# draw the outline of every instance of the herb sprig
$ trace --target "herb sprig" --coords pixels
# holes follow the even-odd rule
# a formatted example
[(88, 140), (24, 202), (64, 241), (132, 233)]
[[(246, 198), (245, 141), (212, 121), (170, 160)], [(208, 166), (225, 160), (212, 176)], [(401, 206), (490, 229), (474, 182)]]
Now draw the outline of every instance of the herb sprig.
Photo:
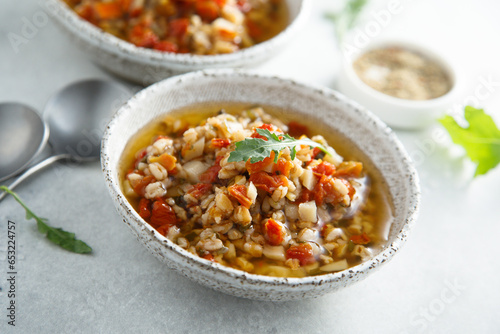
[(292, 160), (295, 158), (297, 145), (305, 145), (318, 148), (326, 154), (330, 154), (324, 146), (307, 138), (301, 139), (296, 139), (286, 134), (280, 134), (278, 135), (266, 129), (256, 129), (257, 133), (267, 139), (267, 141), (261, 138), (247, 138), (244, 140), (235, 143), (236, 147), (234, 151), (229, 154), (228, 162), (247, 161), (250, 159), (250, 163), (255, 163), (261, 161), (271, 156), (272, 152), (275, 152), (274, 161), (277, 164), (279, 152), (288, 147), (291, 151), (290, 155)]
[(329, 19), (335, 23), (335, 29), (338, 41), (341, 42), (345, 34), (356, 25), (360, 15), (368, 1), (369, 0), (348, 0), (345, 6), (341, 12), (337, 13), (329, 13), (325, 16)]
[(475, 176), (486, 174), (490, 170), (496, 167), (500, 162), (500, 131), (492, 118), (481, 109), (476, 109), (470, 106), (466, 106), (464, 115), (469, 125), (467, 128), (461, 127), (452, 116), (446, 115), (438, 121), (443, 125), (450, 135), (454, 143), (462, 146), (471, 160), (477, 164)]
[(26, 211), (26, 220), (33, 219), (36, 221), (39, 232), (46, 235), (47, 239), (53, 243), (69, 251), (76, 253), (83, 254), (92, 252), (92, 248), (82, 241), (75, 238), (75, 234), (64, 230), (60, 228), (54, 228), (47, 224), (48, 220), (45, 218), (41, 218), (34, 214), (20, 198), (17, 194), (5, 186), (0, 186), (0, 190), (4, 191), (11, 195)]

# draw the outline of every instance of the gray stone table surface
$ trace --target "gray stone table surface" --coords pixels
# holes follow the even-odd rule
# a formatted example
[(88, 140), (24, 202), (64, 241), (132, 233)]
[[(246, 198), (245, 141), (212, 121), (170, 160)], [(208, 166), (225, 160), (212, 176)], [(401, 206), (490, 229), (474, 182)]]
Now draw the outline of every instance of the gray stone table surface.
[[(498, 247), (500, 235), (500, 167), (483, 177), (472, 178), (473, 168), (437, 126), (423, 131), (396, 131), (416, 163), (421, 179), (423, 193), (420, 217), (407, 244), (391, 262), (367, 279), (342, 291), (313, 300), (281, 303), (259, 302), (231, 297), (200, 286), (171, 271), (154, 258), (129, 232), (114, 209), (97, 162), (69, 168), (59, 165), (48, 168), (20, 186), (16, 191), (38, 215), (49, 218), (52, 224), (74, 232), (94, 248), (93, 255), (85, 256), (72, 254), (52, 245), (37, 232), (33, 221), (26, 221), (23, 210), (9, 196), (0, 206), (0, 333), (361, 333), (491, 333), (500, 331), (500, 303)], [(500, 122), (500, 45), (498, 37), (500, 30), (500, 2), (492, 0), (428, 0), (414, 1), (396, 0), (398, 14), (383, 15), (389, 1), (380, 1), (370, 4), (356, 32), (347, 39), (360, 42), (365, 34), (369, 39), (399, 38), (429, 45), (452, 57), (460, 65), (466, 80), (457, 105), (476, 101)], [(44, 23), (44, 10), (38, 1), (2, 0), (0, 7), (0, 101), (21, 101), (41, 110), (51, 94), (71, 82), (86, 78), (114, 78), (88, 60), (49, 19)], [(333, 28), (322, 14), (339, 6), (340, 1), (313, 0), (311, 18), (302, 32), (281, 55), (256, 70), (335, 88), (336, 77), (342, 59), (336, 47)], [(16, 222), (17, 236), (16, 327), (8, 326), (7, 220)], [(7, 36), (23, 36), (23, 25), (36, 19), (41, 25), (18, 45), (13, 45)]]

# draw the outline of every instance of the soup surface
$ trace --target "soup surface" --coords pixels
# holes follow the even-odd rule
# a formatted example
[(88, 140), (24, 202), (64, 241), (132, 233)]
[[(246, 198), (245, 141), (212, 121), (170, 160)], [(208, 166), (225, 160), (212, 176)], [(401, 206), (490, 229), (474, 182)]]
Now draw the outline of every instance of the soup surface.
[(190, 53), (204, 55), (230, 53), (243, 49), (272, 38), (284, 29), (288, 22), (288, 14), (284, 0), (110, 0), (64, 0), (78, 15), (107, 32), (138, 46), (167, 52), (182, 53)]
[[(184, 249), (203, 258), (252, 273), (272, 276), (299, 277), (329, 273), (344, 270), (369, 258), (378, 251), (385, 240), (391, 215), (391, 206), (387, 199), (385, 188), (376, 170), (366, 167), (372, 164), (353, 145), (347, 145), (332, 133), (325, 137), (314, 133), (311, 124), (299, 123), (272, 108), (228, 104), (221, 106), (196, 106), (169, 114), (155, 121), (143, 129), (129, 142), (123, 155), (120, 176), (124, 193), (142, 218), (160, 233)], [(263, 146), (273, 141), (265, 136), (275, 134), (278, 141), (286, 137), (285, 133), (302, 140), (312, 139), (313, 144), (296, 144), (294, 154), (292, 145), (280, 148), (261, 161), (252, 163), (250, 159), (241, 162), (230, 155), (236, 151), (241, 153), (241, 142), (246, 141)], [(365, 164), (353, 159), (360, 156)], [(343, 142), (343, 148), (335, 144)]]

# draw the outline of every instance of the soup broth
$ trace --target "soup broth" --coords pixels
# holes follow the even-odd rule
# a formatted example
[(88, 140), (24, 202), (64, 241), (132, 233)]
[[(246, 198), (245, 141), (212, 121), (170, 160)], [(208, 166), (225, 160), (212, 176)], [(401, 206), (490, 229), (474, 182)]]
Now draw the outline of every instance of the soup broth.
[[(184, 249), (206, 259), (252, 273), (271, 276), (300, 277), (324, 274), (343, 270), (361, 263), (379, 252), (385, 243), (392, 215), (392, 207), (382, 178), (368, 157), (339, 133), (316, 131), (318, 121), (295, 117), (293, 113), (272, 107), (235, 103), (214, 103), (193, 106), (169, 113), (140, 130), (129, 142), (123, 154), (120, 172), (122, 188), (130, 203), (144, 219), (160, 233)], [(231, 162), (227, 160), (239, 141), (260, 138), (257, 129), (266, 129), (279, 135), (287, 132), (297, 138), (311, 138), (328, 149), (328, 154), (307, 146), (299, 146), (293, 160), (290, 149), (282, 149), (275, 164), (272, 156), (259, 162), (241, 161)]]

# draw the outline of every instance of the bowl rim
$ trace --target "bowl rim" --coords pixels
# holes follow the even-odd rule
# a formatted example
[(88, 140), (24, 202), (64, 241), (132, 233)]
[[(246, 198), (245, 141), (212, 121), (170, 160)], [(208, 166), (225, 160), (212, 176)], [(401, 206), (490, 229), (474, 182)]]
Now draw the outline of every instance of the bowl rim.
[[(461, 75), (456, 65), (451, 59), (439, 52), (434, 48), (405, 40), (397, 39), (382, 39), (370, 43), (361, 49), (355, 56), (351, 57), (344, 56), (343, 68), (347, 79), (363, 94), (384, 103), (418, 112), (424, 109), (430, 109), (442, 106), (454, 98), (461, 86)], [(376, 49), (382, 49), (389, 47), (399, 47), (419, 54), (433, 61), (443, 68), (449, 77), (452, 83), (451, 89), (440, 97), (427, 100), (412, 100), (395, 97), (381, 92), (362, 81), (360, 77), (356, 74), (352, 65), (354, 61), (367, 52)]]
[[(127, 41), (121, 39), (95, 26), (78, 15), (62, 0), (48, 0), (48, 4), (52, 4), (57, 8), (55, 12), (48, 10), (55, 18), (64, 24), (68, 30), (69, 29), (81, 36), (83, 36), (91, 43), (95, 44), (100, 48), (105, 48), (113, 53), (125, 55), (137, 59), (146, 59), (150, 61), (161, 63), (174, 63), (178, 65), (210, 65), (217, 66), (252, 59), (283, 43), (293, 35), (298, 32), (307, 19), (310, 11), (312, 0), (300, 0), (300, 7), (296, 16), (285, 28), (285, 29), (270, 39), (252, 46), (232, 53), (212, 55), (180, 54), (139, 47)], [(45, 5), (49, 8), (52, 5)]]
[[(101, 164), (104, 175), (105, 181), (116, 206), (120, 206), (126, 212), (131, 214), (127, 218), (132, 219), (143, 228), (147, 229), (153, 239), (186, 260), (195, 262), (198, 268), (192, 266), (193, 270), (210, 269), (215, 269), (216, 273), (232, 279), (241, 279), (252, 286), (264, 283), (274, 286), (286, 285), (291, 287), (306, 286), (314, 286), (341, 281), (345, 278), (366, 274), (369, 269), (373, 269), (388, 261), (404, 244), (418, 217), (420, 202), (420, 188), (418, 175), (408, 154), (393, 130), (372, 113), (365, 108), (341, 94), (328, 88), (304, 83), (271, 75), (258, 74), (251, 71), (236, 69), (212, 69), (192, 72), (168, 78), (158, 82), (138, 92), (125, 103), (112, 117), (106, 128), (102, 141), (101, 152)], [(290, 85), (315, 95), (319, 94), (330, 99), (334, 99), (360, 111), (360, 115), (373, 124), (390, 143), (392, 147), (402, 159), (402, 166), (408, 178), (409, 183), (406, 218), (401, 228), (394, 237), (394, 241), (387, 245), (375, 256), (357, 265), (339, 272), (298, 278), (292, 277), (281, 277), (260, 275), (250, 273), (204, 259), (187, 251), (160, 234), (141, 218), (125, 197), (118, 183), (114, 181), (113, 171), (109, 164), (109, 160), (107, 143), (112, 135), (114, 126), (137, 102), (147, 98), (152, 93), (156, 95), (162, 86), (171, 87), (179, 83), (185, 83), (206, 76), (221, 80), (230, 77), (235, 77), (277, 81), (282, 85)], [(163, 113), (171, 112), (167, 110)]]

